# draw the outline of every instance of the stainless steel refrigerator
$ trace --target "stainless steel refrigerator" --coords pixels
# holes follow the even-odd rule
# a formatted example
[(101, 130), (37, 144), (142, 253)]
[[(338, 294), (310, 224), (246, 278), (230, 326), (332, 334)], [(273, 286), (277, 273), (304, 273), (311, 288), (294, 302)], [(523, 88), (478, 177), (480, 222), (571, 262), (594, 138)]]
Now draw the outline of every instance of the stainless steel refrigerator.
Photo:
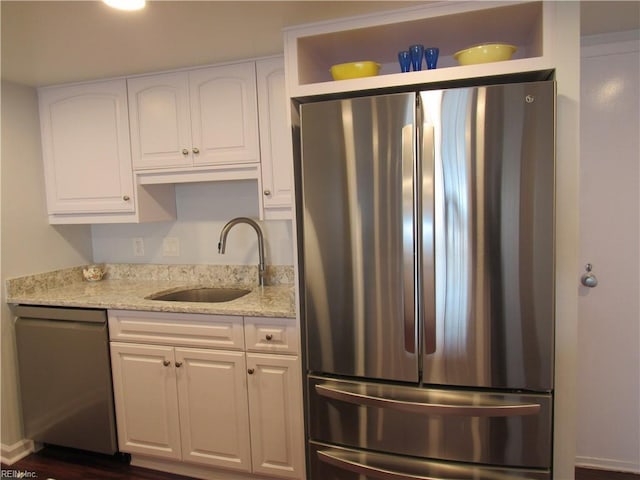
[(313, 480), (418, 479), (551, 479), (553, 402), (555, 82), (548, 81), (414, 92), (308, 102), (299, 105), (300, 144), (296, 168), (300, 281), (306, 369), (306, 411), (309, 479)]

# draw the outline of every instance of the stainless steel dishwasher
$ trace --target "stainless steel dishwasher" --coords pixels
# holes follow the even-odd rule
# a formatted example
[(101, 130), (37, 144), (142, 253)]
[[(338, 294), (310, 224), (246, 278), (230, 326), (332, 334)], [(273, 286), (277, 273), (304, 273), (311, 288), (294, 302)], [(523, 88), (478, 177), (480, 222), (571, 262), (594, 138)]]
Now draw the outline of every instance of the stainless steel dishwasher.
[(105, 310), (32, 306), (21, 305), (14, 308), (17, 318), (15, 324), (24, 427), (26, 437), (38, 442), (109, 454), (117, 452), (117, 443), (108, 340), (107, 314)]

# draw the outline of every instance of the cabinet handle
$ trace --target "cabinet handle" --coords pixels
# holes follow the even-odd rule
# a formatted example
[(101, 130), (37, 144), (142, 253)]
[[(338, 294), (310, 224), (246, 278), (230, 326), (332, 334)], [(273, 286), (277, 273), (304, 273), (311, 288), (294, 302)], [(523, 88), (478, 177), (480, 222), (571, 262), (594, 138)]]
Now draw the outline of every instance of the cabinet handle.
[(127, 195), (125, 195), (121, 198), (125, 201), (129, 201), (130, 199), (131, 198)]
[(265, 337), (267, 341), (271, 341), (273, 339), (273, 335), (271, 334), (267, 334)]
[(182, 366), (183, 362), (175, 362), (175, 366), (178, 368), (180, 368)]
[(198, 154), (200, 153), (199, 148), (195, 147), (192, 150), (194, 154)]
[(254, 374), (255, 370), (253, 368), (249, 368), (247, 371), (247, 373), (251, 375), (252, 374)]
[(170, 365), (172, 363), (168, 360), (164, 360), (163, 363), (163, 364), (165, 367)]
[(269, 196), (271, 195), (271, 191), (269, 190), (264, 190), (264, 192), (263, 192), (265, 196)]
[(189, 152), (187, 148), (183, 148), (181, 152), (184, 156), (188, 155)]

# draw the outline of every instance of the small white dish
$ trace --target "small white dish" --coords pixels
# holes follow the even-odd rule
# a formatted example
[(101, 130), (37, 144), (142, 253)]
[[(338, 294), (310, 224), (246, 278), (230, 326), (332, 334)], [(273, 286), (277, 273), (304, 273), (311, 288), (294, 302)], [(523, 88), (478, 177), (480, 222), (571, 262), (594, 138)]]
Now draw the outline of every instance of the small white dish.
[(100, 265), (89, 265), (83, 269), (83, 276), (86, 281), (94, 282), (102, 280), (105, 272), (104, 266)]

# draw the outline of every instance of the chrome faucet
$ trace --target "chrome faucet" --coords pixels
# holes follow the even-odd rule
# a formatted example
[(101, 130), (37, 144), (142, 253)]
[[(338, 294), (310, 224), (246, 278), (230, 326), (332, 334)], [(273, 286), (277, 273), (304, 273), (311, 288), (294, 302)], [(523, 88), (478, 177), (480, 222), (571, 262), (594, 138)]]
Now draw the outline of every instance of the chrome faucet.
[(256, 232), (258, 239), (258, 252), (259, 256), (258, 273), (260, 286), (264, 286), (265, 267), (264, 252), (264, 238), (263, 233), (258, 223), (251, 219), (246, 217), (237, 217), (226, 223), (221, 232), (218, 247), (218, 251), (221, 255), (225, 253), (226, 241), (227, 236), (232, 227), (237, 224), (242, 223), (250, 225)]

